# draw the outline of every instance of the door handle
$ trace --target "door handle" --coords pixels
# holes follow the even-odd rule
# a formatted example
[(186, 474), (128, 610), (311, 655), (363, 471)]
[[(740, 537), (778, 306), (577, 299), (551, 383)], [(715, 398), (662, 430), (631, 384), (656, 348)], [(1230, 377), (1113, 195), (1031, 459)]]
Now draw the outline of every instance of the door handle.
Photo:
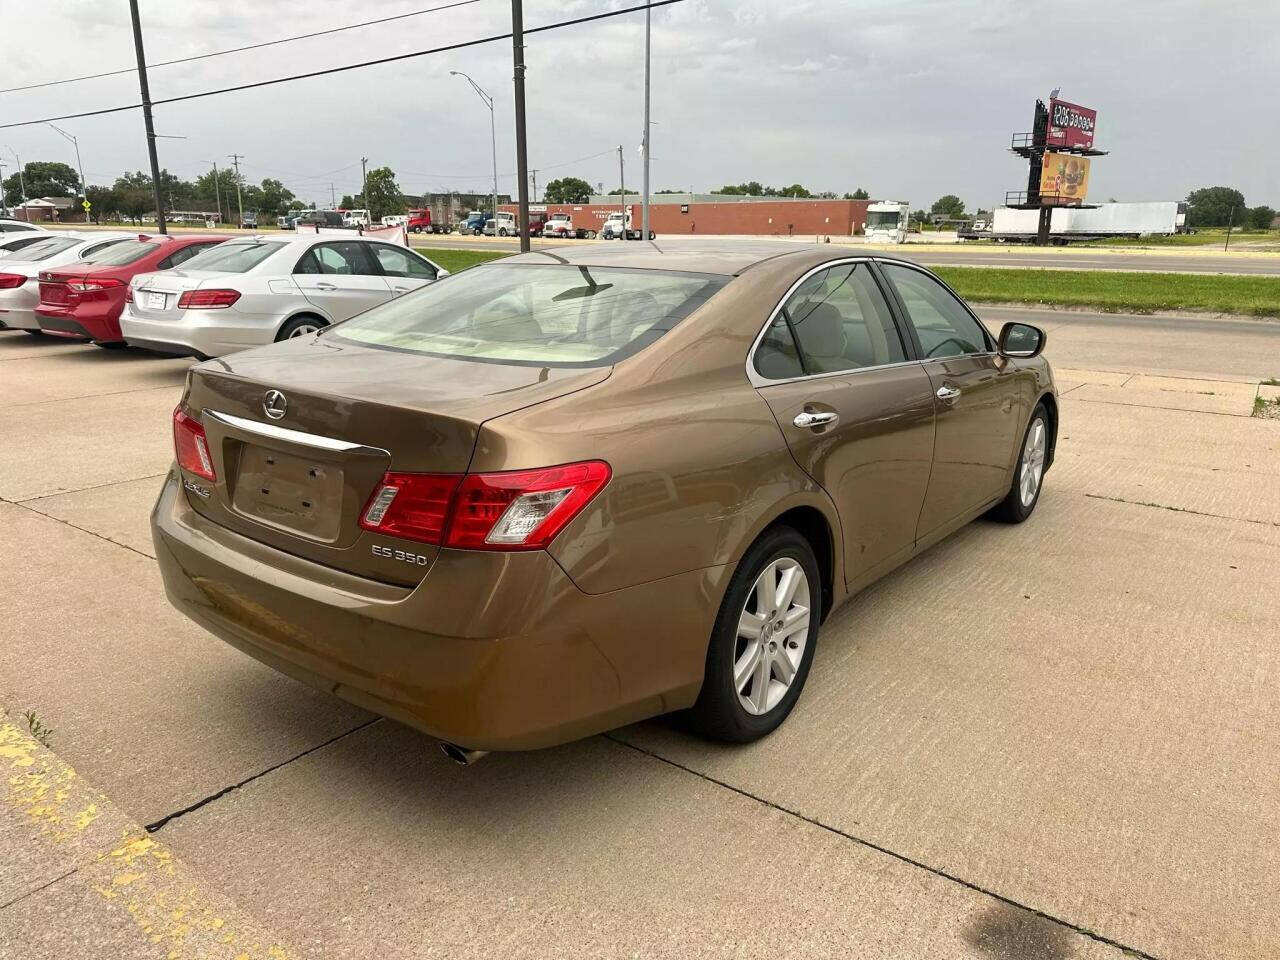
[(318, 281), (316, 284), (316, 288), (322, 290), (336, 290), (337, 286), (332, 283), (324, 281)]
[(961, 390), (957, 387), (948, 386), (944, 385), (936, 391), (936, 397), (945, 402), (949, 402), (953, 401), (961, 395)]
[(794, 416), (793, 423), (796, 427), (807, 428), (834, 423), (838, 420), (838, 413), (833, 411), (825, 412), (812, 412), (804, 411)]
[(403, 286), (393, 286), (392, 288), (393, 292), (400, 293), (405, 293), (410, 292), (411, 288)]

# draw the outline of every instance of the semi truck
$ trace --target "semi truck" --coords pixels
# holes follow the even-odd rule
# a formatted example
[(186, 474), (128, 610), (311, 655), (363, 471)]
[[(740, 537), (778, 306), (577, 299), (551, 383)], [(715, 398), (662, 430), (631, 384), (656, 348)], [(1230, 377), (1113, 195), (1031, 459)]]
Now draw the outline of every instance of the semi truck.
[(909, 221), (909, 203), (893, 201), (877, 201), (868, 205), (864, 231), (866, 241), (870, 243), (880, 243), (897, 244), (904, 243)]
[[(1057, 245), (1072, 241), (1112, 237), (1138, 237), (1154, 235), (1169, 235), (1186, 231), (1186, 203), (1168, 201), (1164, 202), (1104, 203), (1092, 208), (1054, 207), (1051, 215), (1050, 238)], [(1020, 209), (1002, 207), (994, 209), (990, 230), (961, 233), (962, 240), (988, 238), (1006, 242), (1031, 242), (1037, 238), (1040, 213), (1038, 209)]]

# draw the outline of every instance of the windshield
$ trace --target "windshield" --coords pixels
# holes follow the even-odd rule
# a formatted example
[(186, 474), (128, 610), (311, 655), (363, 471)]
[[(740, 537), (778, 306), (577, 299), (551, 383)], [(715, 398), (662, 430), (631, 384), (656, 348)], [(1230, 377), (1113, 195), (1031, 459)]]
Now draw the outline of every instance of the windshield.
[(40, 261), (84, 242), (82, 237), (63, 237), (52, 237), (30, 245), (24, 248), (11, 258), (15, 261), (20, 260), (28, 262)]
[(137, 261), (156, 249), (156, 244), (149, 241), (129, 240), (113, 244), (86, 258), (86, 262), (96, 265), (126, 265)]
[(467, 270), (380, 306), (332, 328), (334, 337), (375, 347), (458, 358), (554, 366), (598, 366), (613, 363), (657, 340), (727, 283), (728, 277), (650, 270), (526, 264), (494, 264)]
[(278, 241), (228, 241), (194, 256), (181, 267), (185, 271), (213, 271), (229, 273), (244, 273), (256, 266), (286, 244)]
[(866, 225), (868, 229), (889, 227), (890, 228), (895, 228), (899, 225), (900, 215), (897, 211), (889, 212), (877, 211), (867, 213)]

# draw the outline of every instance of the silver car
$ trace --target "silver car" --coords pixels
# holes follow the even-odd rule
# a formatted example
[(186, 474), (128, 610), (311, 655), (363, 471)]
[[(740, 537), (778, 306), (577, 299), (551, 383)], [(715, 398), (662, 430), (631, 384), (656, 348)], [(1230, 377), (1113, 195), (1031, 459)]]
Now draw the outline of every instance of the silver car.
[(138, 237), (138, 233), (96, 232), (87, 235), (59, 232), (40, 233), (42, 239), (0, 260), (0, 327), (26, 330), (34, 334), (40, 332), (40, 325), (33, 312), (40, 299), (38, 275), (41, 270), (63, 266), (81, 261), (91, 261), (96, 254), (117, 243)]
[(179, 269), (137, 276), (131, 283), (121, 321), (122, 333), (128, 344), (167, 354), (208, 358), (311, 333), (434, 281), (449, 272), (407, 247), (354, 235), (347, 237), (325, 234), (288, 237), (256, 236), (230, 240), (192, 258)]

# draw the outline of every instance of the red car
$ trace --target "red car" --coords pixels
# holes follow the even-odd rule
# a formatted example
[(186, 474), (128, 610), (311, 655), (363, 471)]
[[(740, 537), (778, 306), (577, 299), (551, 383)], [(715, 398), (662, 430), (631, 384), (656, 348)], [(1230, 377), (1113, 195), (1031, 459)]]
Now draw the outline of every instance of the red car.
[(137, 239), (111, 245), (93, 259), (39, 272), (40, 301), (34, 312), (42, 330), (53, 335), (90, 340), (100, 346), (124, 346), (119, 322), (130, 281), (135, 275), (171, 269), (228, 237), (209, 235), (155, 236), (139, 235)]

